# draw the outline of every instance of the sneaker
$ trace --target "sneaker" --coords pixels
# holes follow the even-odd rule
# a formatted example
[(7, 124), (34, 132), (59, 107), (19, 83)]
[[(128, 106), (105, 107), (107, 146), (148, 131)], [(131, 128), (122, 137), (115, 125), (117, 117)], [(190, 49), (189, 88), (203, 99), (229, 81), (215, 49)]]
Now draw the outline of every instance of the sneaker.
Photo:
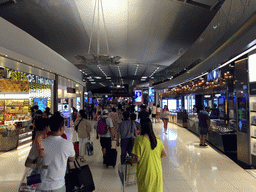
[(202, 144), (199, 145), (202, 146)]
[(209, 146), (205, 144), (203, 145), (201, 146)]

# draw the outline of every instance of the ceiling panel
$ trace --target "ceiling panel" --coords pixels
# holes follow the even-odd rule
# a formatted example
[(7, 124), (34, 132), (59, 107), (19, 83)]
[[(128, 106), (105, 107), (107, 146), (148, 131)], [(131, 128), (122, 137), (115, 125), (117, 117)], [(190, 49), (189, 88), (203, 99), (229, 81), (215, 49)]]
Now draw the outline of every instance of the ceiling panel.
[[(110, 56), (121, 56), (120, 68), (124, 81), (130, 82), (128, 78), (132, 79), (135, 72), (137, 63), (139, 63), (138, 70), (135, 79), (140, 79), (142, 75), (149, 76), (159, 66), (159, 71), (170, 65), (182, 56), (186, 51), (196, 40), (206, 27), (216, 13), (200, 7), (190, 5), (180, 1), (154, 0), (141, 1), (137, 0), (130, 1), (128, 0), (102, 0), (103, 10), (106, 25)], [(0, 16), (27, 32), (37, 39), (51, 48), (81, 69), (89, 76), (105, 76), (97, 66), (99, 63), (105, 73), (114, 79), (118, 79), (119, 73), (116, 65), (110, 65), (105, 63), (101, 63), (78, 60), (75, 56), (88, 54), (89, 45), (91, 32), (93, 31), (91, 53), (96, 54), (97, 42), (97, 32), (99, 32), (100, 42), (100, 54), (107, 54), (106, 41), (102, 19), (99, 20), (99, 27), (95, 27), (96, 30), (92, 31), (92, 23), (95, 1), (93, 0), (23, 0), (8, 6), (1, 7)], [(209, 5), (213, 1), (203, 0), (199, 0), (198, 2)], [(97, 87), (95, 84), (90, 87)], [(98, 21), (97, 16), (94, 21)]]

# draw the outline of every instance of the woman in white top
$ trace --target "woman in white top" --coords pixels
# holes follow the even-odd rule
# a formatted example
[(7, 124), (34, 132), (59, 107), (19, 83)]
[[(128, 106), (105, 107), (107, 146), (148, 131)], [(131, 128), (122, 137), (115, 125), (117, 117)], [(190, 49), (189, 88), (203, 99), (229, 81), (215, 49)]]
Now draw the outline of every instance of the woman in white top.
[(156, 113), (156, 117), (158, 121), (159, 122), (160, 122), (160, 118), (161, 108), (159, 104), (157, 106)]
[(163, 111), (162, 112), (162, 116), (161, 114), (164, 125), (164, 131), (166, 135), (167, 133), (167, 127), (169, 120), (170, 115), (170, 111), (168, 109), (167, 105), (165, 105)]
[(156, 105), (154, 102), (152, 109), (152, 119), (154, 123), (157, 121), (155, 120), (157, 111)]

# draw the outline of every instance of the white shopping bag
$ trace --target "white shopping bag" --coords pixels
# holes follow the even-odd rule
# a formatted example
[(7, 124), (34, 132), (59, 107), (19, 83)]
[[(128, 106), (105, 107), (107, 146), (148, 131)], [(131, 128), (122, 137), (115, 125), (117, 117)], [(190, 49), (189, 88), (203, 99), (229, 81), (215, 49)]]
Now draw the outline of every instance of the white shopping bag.
[(75, 131), (73, 131), (72, 141), (73, 143), (78, 142), (79, 142), (78, 133)]

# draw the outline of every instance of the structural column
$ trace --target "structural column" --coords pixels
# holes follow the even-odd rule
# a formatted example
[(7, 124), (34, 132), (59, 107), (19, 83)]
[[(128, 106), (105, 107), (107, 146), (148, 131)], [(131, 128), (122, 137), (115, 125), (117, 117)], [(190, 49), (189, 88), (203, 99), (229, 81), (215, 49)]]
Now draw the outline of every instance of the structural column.
[(55, 74), (54, 84), (53, 97), (53, 101), (54, 111), (53, 112), (59, 111), (58, 110), (58, 76), (59, 75)]

